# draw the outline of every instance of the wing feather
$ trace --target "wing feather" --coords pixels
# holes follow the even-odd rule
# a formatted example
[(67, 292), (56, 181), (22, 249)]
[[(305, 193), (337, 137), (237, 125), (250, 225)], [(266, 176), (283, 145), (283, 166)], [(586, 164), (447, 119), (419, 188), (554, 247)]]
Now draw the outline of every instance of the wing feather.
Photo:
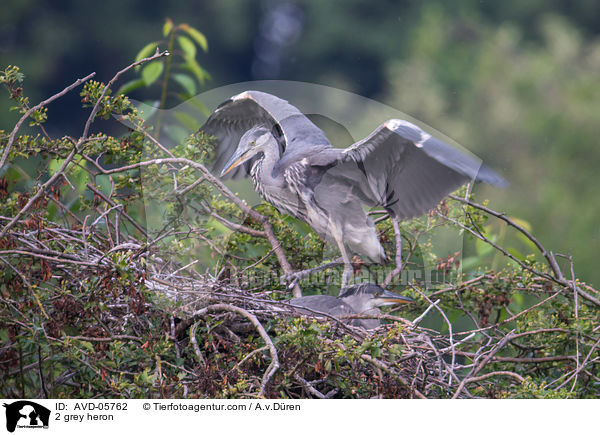
[[(295, 107), (286, 101), (268, 93), (250, 90), (232, 97), (220, 105), (211, 115), (200, 130), (211, 136), (216, 136), (218, 143), (213, 170), (219, 172), (236, 150), (242, 135), (255, 125), (264, 124), (270, 128), (279, 141), (282, 154), (292, 154), (303, 149), (306, 153), (306, 145), (331, 146), (323, 131), (315, 125)], [(229, 172), (234, 179), (249, 175), (252, 161), (251, 161)]]
[(406, 121), (393, 119), (382, 124), (372, 133), (364, 139), (343, 150), (339, 164), (329, 172), (336, 177), (342, 176), (356, 180), (362, 178), (362, 181), (354, 181), (361, 187), (357, 192), (361, 200), (369, 205), (382, 205), (402, 220), (420, 215), (436, 206), (443, 198), (463, 184), (473, 180), (501, 186), (506, 185), (506, 181), (490, 169), (482, 165), (480, 160), (457, 149), (433, 137), (416, 126)]

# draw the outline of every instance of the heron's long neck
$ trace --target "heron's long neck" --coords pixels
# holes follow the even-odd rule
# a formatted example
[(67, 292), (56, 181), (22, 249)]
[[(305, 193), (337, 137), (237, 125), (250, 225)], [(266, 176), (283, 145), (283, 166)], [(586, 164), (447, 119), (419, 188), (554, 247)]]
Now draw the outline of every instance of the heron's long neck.
[(274, 178), (272, 174), (274, 166), (280, 160), (279, 151), (279, 147), (275, 138), (271, 138), (265, 145), (261, 157), (252, 165), (251, 174), (255, 188), (261, 196), (265, 197), (265, 193), (269, 191), (268, 186), (277, 185), (281, 184), (281, 180)]

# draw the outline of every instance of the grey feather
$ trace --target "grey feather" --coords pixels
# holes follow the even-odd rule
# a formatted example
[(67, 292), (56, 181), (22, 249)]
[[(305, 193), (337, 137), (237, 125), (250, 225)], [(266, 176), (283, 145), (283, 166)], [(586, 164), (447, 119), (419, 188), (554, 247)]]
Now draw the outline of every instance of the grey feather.
[(393, 119), (385, 122), (367, 137), (344, 150), (333, 148), (324, 133), (296, 108), (287, 102), (272, 95), (256, 91), (246, 91), (226, 101), (211, 115), (201, 130), (218, 138), (217, 155), (214, 168), (235, 177), (250, 175), (256, 189), (262, 197), (283, 212), (304, 220), (324, 239), (337, 244), (347, 266), (350, 261), (348, 250), (362, 254), (376, 262), (384, 262), (385, 254), (379, 241), (373, 222), (367, 215), (362, 206), (383, 206), (393, 216), (403, 219), (417, 216), (433, 208), (448, 194), (471, 180), (502, 186), (506, 185), (506, 181), (474, 157), (435, 138), (415, 125), (406, 121)]
[[(331, 146), (325, 134), (295, 107), (291, 105), (286, 101), (267, 93), (250, 90), (237, 95), (222, 103), (211, 115), (200, 130), (211, 136), (216, 136), (218, 141), (217, 156), (213, 166), (213, 171), (221, 171), (226, 163), (234, 153), (243, 134), (255, 125), (264, 125), (272, 129), (279, 138), (280, 150), (294, 155), (296, 148), (302, 149), (306, 142), (316, 145)], [(238, 178), (249, 175), (252, 162), (230, 172), (233, 178)]]
[[(381, 314), (378, 307), (386, 305), (393, 305), (400, 302), (391, 302), (383, 300), (386, 298), (396, 298), (403, 302), (412, 302), (411, 299), (387, 291), (375, 284), (369, 283), (363, 283), (346, 288), (338, 297), (326, 295), (316, 295), (290, 299), (290, 305), (301, 308), (305, 308), (308, 310), (297, 310), (301, 313), (311, 315), (326, 314), (337, 318), (350, 315), (359, 314), (374, 316), (378, 316)], [(371, 319), (347, 319), (345, 321), (354, 326), (358, 326), (366, 329), (372, 329), (380, 326), (380, 320), (375, 318)]]

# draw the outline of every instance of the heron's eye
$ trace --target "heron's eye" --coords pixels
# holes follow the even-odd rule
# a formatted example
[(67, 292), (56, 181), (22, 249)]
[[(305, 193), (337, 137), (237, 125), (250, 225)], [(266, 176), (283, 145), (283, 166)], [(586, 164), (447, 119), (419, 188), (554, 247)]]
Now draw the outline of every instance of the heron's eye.
[(256, 143), (256, 142), (254, 139), (251, 143), (251, 145), (255, 145)]

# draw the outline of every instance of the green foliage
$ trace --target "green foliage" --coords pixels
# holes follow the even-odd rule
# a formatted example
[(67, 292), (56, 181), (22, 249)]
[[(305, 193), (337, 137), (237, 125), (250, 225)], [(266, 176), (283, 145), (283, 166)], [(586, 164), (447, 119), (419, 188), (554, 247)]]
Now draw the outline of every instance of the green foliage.
[[(0, 71), (0, 84), (3, 84), (9, 93), (9, 98), (15, 102), (15, 106), (10, 107), (10, 111), (16, 111), (23, 115), (30, 110), (29, 102), (29, 98), (23, 95), (23, 89), (21, 85), (24, 79), (24, 74), (20, 72), (19, 68), (15, 66), (8, 66), (4, 71)], [(41, 107), (31, 112), (29, 116), (31, 117), (30, 126), (36, 126), (44, 123), (47, 119), (47, 108)]]
[[(206, 53), (208, 49), (208, 44), (204, 35), (199, 31), (186, 23), (174, 24), (172, 20), (167, 18), (163, 26), (163, 35), (165, 39), (147, 44), (138, 53), (135, 58), (137, 62), (152, 55), (154, 51), (164, 49), (170, 53), (165, 62), (158, 60), (134, 67), (140, 77), (127, 82), (118, 90), (117, 94), (129, 94), (143, 87), (149, 88), (154, 84), (160, 83), (160, 102), (158, 106), (153, 102), (148, 102), (149, 107), (158, 109), (154, 130), (157, 138), (165, 131), (174, 143), (181, 143), (188, 134), (197, 130), (199, 126), (195, 117), (184, 113), (174, 115), (181, 125), (170, 124), (164, 127), (163, 123), (164, 109), (167, 107), (169, 96), (174, 95), (178, 101), (185, 101), (195, 96), (199, 87), (203, 85), (210, 76), (206, 70), (200, 66), (197, 59), (198, 53), (197, 46)], [(190, 107), (198, 110), (202, 114), (207, 114), (207, 110), (201, 102), (195, 101)]]
[(538, 385), (530, 379), (528, 379), (523, 383), (510, 394), (505, 394), (502, 398), (521, 399), (567, 399), (576, 397), (573, 392), (569, 392), (566, 388), (556, 391), (552, 389), (546, 388), (545, 381)]
[[(490, 28), (475, 14), (458, 19), (447, 15), (441, 4), (423, 7), (421, 22), (413, 28), (406, 57), (389, 61), (386, 75), (393, 87), (385, 100), (394, 106), (448, 134), (504, 172), (511, 185), (505, 194), (486, 190), (486, 195), (504, 199), (511, 213), (534, 225), (535, 233), (554, 250), (569, 251), (578, 262), (578, 272), (592, 282), (598, 280), (598, 269), (593, 262), (588, 262), (598, 250), (598, 228), (596, 216), (600, 213), (600, 203), (594, 200), (599, 153), (595, 143), (600, 131), (600, 89), (596, 86), (600, 57), (600, 45), (597, 40), (585, 38), (578, 26), (558, 15), (542, 14), (526, 26), (520, 27), (509, 21)], [(529, 242), (521, 240), (515, 250), (527, 252)], [(537, 32), (538, 38), (533, 42), (529, 32)]]
[[(108, 119), (112, 114), (121, 115), (127, 110), (132, 108), (129, 100), (126, 96), (121, 94), (111, 98), (112, 90), (108, 89), (99, 105), (97, 115), (104, 119)], [(97, 104), (105, 89), (105, 85), (96, 81), (91, 80), (86, 82), (80, 94), (82, 101), (84, 107), (92, 107)]]
[(130, 93), (143, 86), (150, 87), (162, 76), (162, 88), (160, 108), (165, 109), (167, 91), (171, 78), (180, 85), (178, 97), (184, 99), (190, 98), (196, 94), (197, 84), (201, 85), (211, 76), (199, 64), (197, 60), (197, 45), (204, 52), (208, 52), (208, 44), (205, 36), (198, 30), (186, 23), (174, 24), (172, 20), (167, 18), (163, 26), (163, 40), (152, 42), (144, 46), (135, 57), (135, 62), (152, 55), (156, 50), (167, 49), (172, 55), (167, 58), (166, 65), (161, 61), (155, 61), (136, 67), (136, 71), (141, 71), (140, 78), (129, 81), (121, 86), (117, 93)]
[[(0, 177), (0, 215), (3, 223), (13, 218), (51, 176), (68, 163), (60, 178), (46, 190), (0, 242), (0, 340), (8, 344), (1, 349), (2, 397), (244, 397), (256, 394), (271, 358), (259, 333), (228, 314), (204, 316), (178, 336), (177, 327), (206, 296), (217, 299), (233, 287), (243, 296), (236, 300), (241, 306), (256, 298), (273, 301), (289, 298), (289, 292), (279, 280), (282, 270), (269, 241), (254, 234), (264, 228), (224, 196), (192, 163), (208, 166), (214, 157), (214, 141), (200, 132), (187, 136), (166, 152), (146, 135), (160, 133), (160, 125), (149, 127), (123, 92), (162, 82), (162, 97), (171, 79), (184, 90), (180, 97), (193, 95), (206, 76), (197, 64), (198, 47), (206, 52), (206, 38), (193, 28), (167, 20), (163, 27), (164, 41), (147, 44), (135, 58), (140, 61), (165, 43), (180, 59), (178, 64), (155, 62), (140, 66), (137, 78), (112, 95), (101, 82), (87, 81), (80, 94), (85, 108), (99, 103), (98, 117), (108, 120), (117, 115), (134, 127), (120, 138), (98, 132), (84, 139), (73, 161), (66, 161), (78, 140), (65, 136), (55, 140), (46, 134), (18, 134), (8, 156), (11, 164)], [(417, 302), (401, 313), (412, 320), (429, 310), (433, 299), (438, 302), (421, 321), (418, 334), (403, 323), (388, 323), (374, 334), (351, 334), (339, 322), (287, 317), (267, 310), (261, 320), (279, 353), (280, 365), (265, 393), (269, 397), (309, 397), (298, 377), (337, 397), (411, 397), (406, 379), (420, 389), (419, 372), (426, 378), (449, 363), (457, 363), (456, 376), (464, 376), (510, 332), (519, 337), (496, 353), (479, 376), (509, 371), (512, 375), (495, 375), (467, 387), (473, 397), (596, 397), (598, 389), (597, 341), (600, 312), (593, 300), (599, 293), (573, 277), (573, 284), (559, 284), (528, 236), (490, 218), (481, 210), (447, 199), (433, 213), (402, 225), (404, 272), (413, 273), (394, 283)], [(471, 77), (444, 56), (466, 60), (474, 52), (452, 44), (452, 34), (446, 26), (427, 31), (444, 18), (441, 9), (424, 9), (423, 28), (416, 32), (411, 62), (398, 63), (390, 72), (393, 84), (403, 91), (400, 102), (447, 120), (449, 129), (476, 129), (484, 138), (507, 137), (520, 143), (548, 128), (561, 137), (568, 129), (577, 141), (584, 137), (567, 125), (556, 127), (557, 109), (540, 97), (542, 86), (533, 80), (539, 76), (561, 103), (573, 105), (573, 121), (582, 125), (591, 115), (585, 102), (592, 71), (571, 66), (573, 53), (552, 36), (561, 34), (580, 57), (583, 46), (565, 35), (564, 24), (549, 20), (547, 42), (552, 54), (522, 48), (510, 28), (497, 29), (469, 47), (477, 52)], [(255, 208), (270, 221), (283, 252), (295, 270), (316, 267), (336, 255), (307, 225), (279, 213), (271, 205), (261, 204)], [(451, 348), (450, 327), (457, 352), (418, 362), (409, 339), (421, 334), (441, 348)], [(23, 74), (9, 66), (0, 76), (20, 114), (29, 109), (29, 100), (22, 96)], [(545, 108), (525, 130), (512, 131), (509, 113), (523, 99)], [(565, 56), (561, 71), (579, 76), (581, 88), (554, 88), (546, 70), (557, 55)], [(329, 279), (336, 269), (300, 283), (305, 294), (337, 293), (338, 289)], [(490, 93), (509, 109), (496, 114), (484, 91), (496, 70), (506, 68), (507, 81), (495, 84)], [(381, 220), (376, 228), (389, 259), (395, 256), (394, 232), (390, 220)], [(357, 264), (358, 280), (382, 281), (390, 266)], [(458, 252), (436, 250), (441, 231), (464, 236)], [(423, 392), (429, 397), (449, 397), (450, 386), (446, 379)], [(175, 292), (169, 285), (172, 274), (191, 284), (192, 291)], [(530, 217), (511, 219), (530, 232), (543, 224)], [(501, 57), (527, 65), (526, 72), (508, 69)], [(178, 126), (194, 132), (197, 119), (181, 117)], [(167, 290), (148, 285), (150, 272), (159, 277)], [(576, 284), (590, 293), (592, 299), (574, 296)], [(44, 107), (31, 120), (38, 125), (47, 117)], [(405, 84), (414, 82), (429, 90), (424, 94)], [(506, 249), (514, 259), (499, 254), (491, 243)], [(8, 145), (8, 133), (1, 131), (0, 148)], [(429, 281), (427, 272), (437, 272), (442, 278)], [(194, 301), (185, 298), (196, 290), (201, 295)], [(165, 162), (166, 155), (181, 162)]]

